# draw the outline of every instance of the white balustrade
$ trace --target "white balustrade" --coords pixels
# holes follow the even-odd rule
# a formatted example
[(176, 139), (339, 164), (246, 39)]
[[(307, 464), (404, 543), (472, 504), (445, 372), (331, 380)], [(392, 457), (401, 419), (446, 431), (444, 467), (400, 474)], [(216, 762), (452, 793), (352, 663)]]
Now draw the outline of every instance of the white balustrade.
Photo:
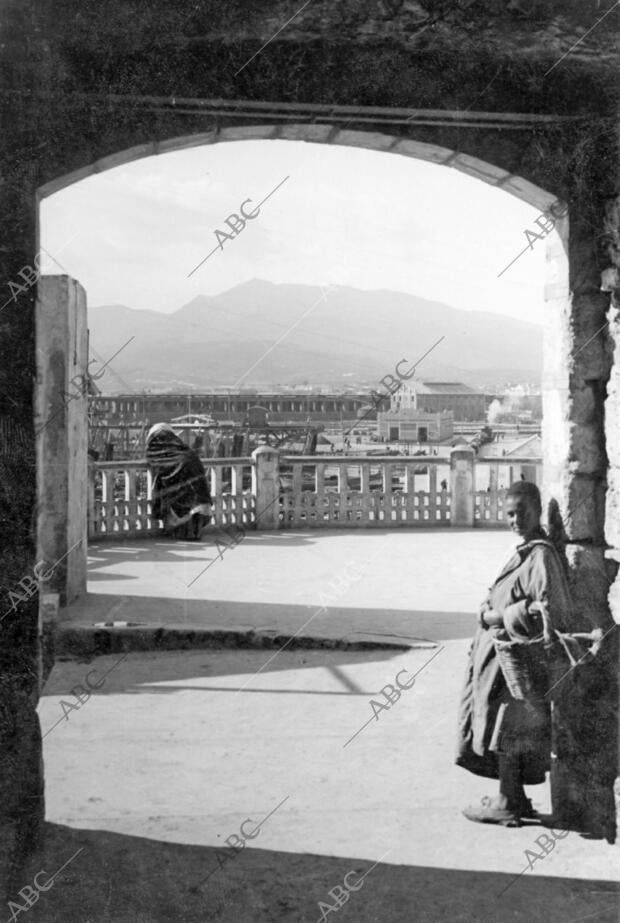
[[(453, 450), (450, 458), (433, 456), (288, 456), (263, 446), (250, 457), (203, 459), (214, 501), (212, 522), (220, 528), (235, 524), (258, 529), (297, 528), (486, 527), (505, 525), (504, 512), (505, 488), (525, 473), (527, 479), (540, 481), (541, 459), (508, 457), (476, 459), (473, 450), (463, 447)], [(152, 515), (152, 478), (145, 460), (89, 463), (89, 539), (140, 537), (162, 533), (163, 524)]]
[(537, 484), (540, 488), (542, 484), (542, 458), (507, 456), (503, 457), (483, 458), (475, 461), (474, 526), (506, 526), (504, 511), (506, 488), (515, 481), (523, 478)]
[(450, 495), (438, 486), (441, 479), (449, 477), (450, 463), (446, 459), (409, 457), (349, 456), (335, 460), (306, 456), (280, 456), (280, 528), (328, 527), (361, 528), (427, 525), (450, 525)]
[[(119, 461), (89, 462), (89, 497), (88, 534), (90, 539), (141, 537), (145, 535), (157, 535), (163, 531), (163, 523), (152, 515), (152, 476), (145, 460)], [(255, 522), (255, 497), (251, 490), (252, 458), (212, 458), (204, 460), (205, 467), (213, 500), (212, 523), (223, 528), (236, 524), (245, 527)]]

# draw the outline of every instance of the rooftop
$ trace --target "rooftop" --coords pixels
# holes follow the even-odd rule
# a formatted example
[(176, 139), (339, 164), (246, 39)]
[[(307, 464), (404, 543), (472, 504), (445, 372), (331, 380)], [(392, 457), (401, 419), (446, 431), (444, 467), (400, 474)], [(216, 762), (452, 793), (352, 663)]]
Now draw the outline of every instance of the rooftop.
[(480, 395), (484, 393), (464, 383), (460, 382), (449, 382), (427, 381), (425, 380), (418, 383), (417, 387), (418, 393), (429, 394), (433, 393), (451, 395), (455, 394)]

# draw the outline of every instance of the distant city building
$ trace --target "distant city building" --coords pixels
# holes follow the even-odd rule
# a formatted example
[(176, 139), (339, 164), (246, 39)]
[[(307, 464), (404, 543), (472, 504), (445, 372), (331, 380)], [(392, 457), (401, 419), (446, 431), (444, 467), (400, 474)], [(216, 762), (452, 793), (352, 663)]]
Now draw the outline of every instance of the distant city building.
[[(490, 465), (495, 458), (520, 458), (520, 462), (503, 469), (504, 483), (496, 483), (497, 471), (492, 472), (490, 487), (494, 488), (498, 486), (504, 487), (517, 480), (521, 479), (535, 483), (540, 487), (542, 483), (542, 467), (539, 462), (542, 457), (542, 440), (539, 433), (522, 438), (514, 438), (509, 442), (502, 441), (483, 446), (478, 455), (477, 464), (480, 470), (487, 461)], [(532, 462), (528, 463), (526, 459), (532, 458)]]
[[(375, 417), (374, 405), (369, 408), (369, 391), (304, 389), (262, 390), (247, 388), (234, 389), (214, 388), (208, 391), (122, 393), (109, 395), (99, 394), (91, 396), (89, 405), (93, 421), (104, 419), (110, 423), (129, 423), (139, 420), (150, 422), (170, 422), (184, 416), (189, 421), (204, 415), (214, 418), (217, 423), (223, 420), (242, 425), (251, 408), (260, 407), (269, 414), (269, 424), (290, 423), (352, 421), (365, 414), (369, 420)], [(495, 397), (481, 392), (462, 383), (438, 382), (417, 382), (413, 380), (403, 385), (391, 401), (391, 409), (413, 409), (433, 415), (451, 410), (455, 421), (481, 421), (486, 419), (486, 411)]]
[(431, 413), (410, 407), (406, 407), (378, 413), (378, 434), (387, 441), (410, 442), (421, 443), (442, 441), (450, 438), (453, 434), (454, 414), (450, 411), (445, 411), (438, 413)]
[(460, 382), (414, 381), (403, 384), (400, 390), (392, 398), (392, 409), (414, 409), (431, 413), (440, 413), (444, 411), (452, 411), (456, 422), (486, 421), (486, 411), (496, 396), (492, 394), (487, 394)]
[(210, 391), (195, 392), (137, 393), (99, 395), (91, 398), (90, 408), (93, 418), (104, 418), (112, 422), (130, 422), (135, 419), (144, 419), (153, 422), (169, 422), (183, 415), (190, 419), (204, 414), (214, 417), (218, 423), (224, 420), (242, 424), (250, 410), (258, 406), (268, 413), (270, 424), (289, 422), (356, 420), (360, 409), (368, 405), (369, 397), (367, 392), (354, 393), (312, 391), (260, 391), (249, 389), (230, 390), (214, 389)]
[(269, 413), (266, 408), (258, 405), (248, 408), (243, 421), (243, 425), (253, 428), (264, 428), (268, 426), (269, 422)]

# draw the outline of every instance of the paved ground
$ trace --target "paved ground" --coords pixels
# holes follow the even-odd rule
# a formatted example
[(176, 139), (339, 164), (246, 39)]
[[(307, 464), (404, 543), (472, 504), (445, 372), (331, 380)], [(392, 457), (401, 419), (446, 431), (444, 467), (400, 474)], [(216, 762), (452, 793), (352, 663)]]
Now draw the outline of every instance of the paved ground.
[[(336, 910), (322, 917), (331, 900), (328, 893), (352, 869), (351, 884), (368, 871), (363, 885), (338, 912), (343, 923), (399, 923), (449, 921), (545, 921), (610, 923), (618, 917), (618, 847), (570, 833), (522, 875), (543, 828), (535, 824), (515, 831), (475, 825), (463, 818), (459, 810), (491, 790), (490, 785), (452, 766), (455, 711), (467, 642), (460, 640), (394, 654), (386, 651), (336, 652), (201, 651), (100, 658), (89, 664), (64, 662), (55, 666), (39, 708), (45, 743), (49, 836), (45, 857), (34, 859), (32, 870), (51, 873), (82, 849), (31, 913), (30, 923), (133, 923), (216, 920), (237, 923), (332, 920)], [(421, 669), (414, 686), (375, 719), (369, 702), (402, 669), (401, 682)], [(108, 675), (95, 695), (74, 712), (60, 702), (77, 702), (68, 691), (92, 670), (91, 685)], [(221, 848), (249, 817), (242, 831), (255, 836), (234, 862)], [(546, 786), (528, 791), (541, 811), (548, 810)]]
[[(150, 625), (271, 630), (275, 632), (351, 639), (447, 639), (471, 636), (475, 612), (488, 585), (514, 543), (513, 534), (500, 530), (441, 529), (317, 530), (248, 533), (237, 546), (217, 548), (213, 534), (200, 543), (157, 541), (93, 544), (89, 549), (89, 595), (65, 613), (74, 624), (87, 625), (107, 621), (132, 621)], [(362, 574), (347, 585), (346, 575)]]
[[(259, 629), (313, 637), (412, 641), (410, 651), (215, 650), (117, 655), (56, 663), (39, 706), (45, 750), (49, 830), (44, 854), (33, 859), (30, 873), (52, 872), (71, 861), (29, 914), (29, 923), (204, 923), (324, 923), (338, 913), (341, 923), (490, 923), (544, 921), (610, 923), (618, 917), (618, 847), (570, 833), (545, 857), (527, 861), (526, 849), (543, 855), (535, 841), (545, 830), (536, 823), (514, 831), (471, 824), (459, 812), (494, 787), (453, 766), (455, 712), (475, 608), (514, 540), (506, 532), (443, 530), (254, 533), (218, 557), (212, 539), (202, 544), (155, 542), (94, 545), (90, 550), (90, 595), (69, 613), (78, 624), (124, 619), (154, 626)], [(402, 682), (421, 669), (414, 686), (388, 709), (373, 711), (370, 702), (403, 669)], [(221, 848), (242, 830), (254, 836), (235, 859)], [(364, 885), (338, 908), (329, 891), (347, 882)], [(71, 688), (104, 682), (79, 708)], [(549, 810), (546, 785), (529, 790), (540, 810)]]

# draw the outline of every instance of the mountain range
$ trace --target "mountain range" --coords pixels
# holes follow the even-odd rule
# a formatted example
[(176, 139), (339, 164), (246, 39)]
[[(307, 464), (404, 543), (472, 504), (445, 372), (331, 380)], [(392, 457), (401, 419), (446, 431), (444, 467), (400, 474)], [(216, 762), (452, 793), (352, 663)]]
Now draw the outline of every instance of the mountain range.
[[(303, 384), (343, 387), (378, 383), (402, 357), (414, 364), (443, 337), (418, 367), (417, 378), (463, 382), (481, 387), (499, 387), (501, 383), (538, 381), (542, 365), (542, 328), (531, 323), (489, 312), (465, 311), (408, 294), (389, 291), (364, 291), (338, 286), (326, 288), (297, 284), (278, 284), (254, 279), (215, 296), (200, 295), (170, 314), (118, 305), (89, 306), (90, 353), (102, 364), (113, 357), (98, 385), (104, 393), (206, 389), (216, 386), (245, 387)], [(91, 363), (94, 374), (101, 364)]]

